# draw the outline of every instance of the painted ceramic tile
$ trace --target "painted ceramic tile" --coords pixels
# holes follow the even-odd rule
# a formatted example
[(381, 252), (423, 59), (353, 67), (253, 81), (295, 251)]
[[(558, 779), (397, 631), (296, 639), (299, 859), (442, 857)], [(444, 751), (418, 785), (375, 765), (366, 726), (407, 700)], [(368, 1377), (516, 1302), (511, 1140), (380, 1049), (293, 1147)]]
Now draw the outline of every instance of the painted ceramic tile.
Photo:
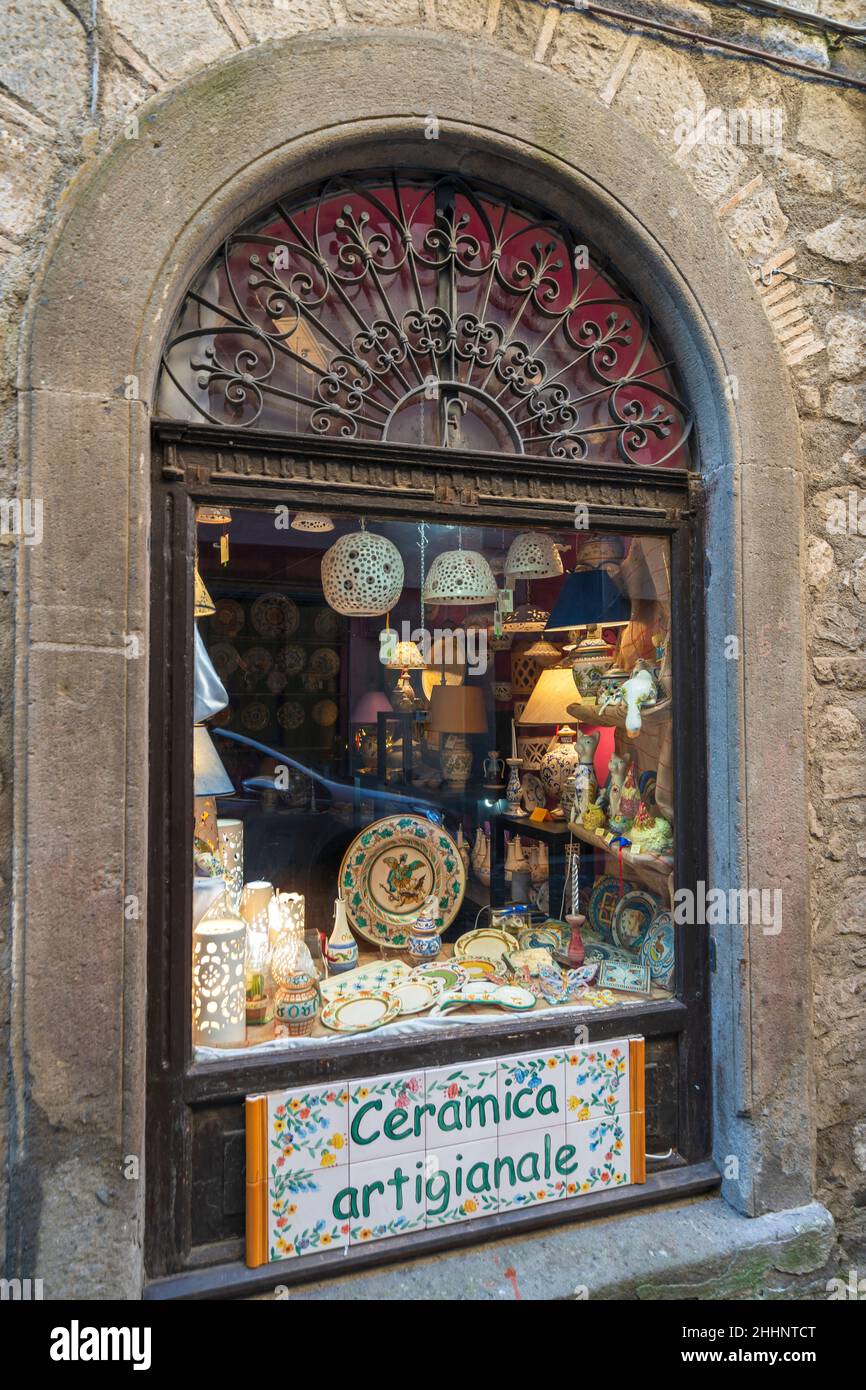
[(597, 983), (598, 987), (646, 994), (650, 994), (650, 964), (639, 962), (622, 962), (607, 960), (602, 962), (598, 970)]
[(340, 1207), (340, 1214), (348, 1219), (350, 1244), (356, 1245), (425, 1228), (426, 1221), (426, 1196), (425, 1189), (426, 1169), (424, 1149), (417, 1149), (405, 1154), (398, 1152), (390, 1159), (379, 1158), (359, 1163), (352, 1161), (349, 1171), (349, 1188)]
[(499, 1191), (499, 1210), (503, 1212), (530, 1205), (562, 1199), (566, 1194), (568, 1176), (562, 1154), (568, 1147), (566, 1125), (562, 1124), (547, 1128), (513, 1132), (500, 1135), (496, 1168)]
[(427, 1117), (424, 1107), (425, 1094), (424, 1071), (397, 1073), (349, 1082), (349, 1132), (352, 1163), (408, 1152), (425, 1146)]
[(621, 1110), (628, 1111), (630, 1103), (629, 1086), (629, 1057), (627, 1040), (618, 1040), (599, 1044), (579, 1047), (567, 1051), (565, 1057), (566, 1119), (570, 1123), (586, 1120), (597, 1115), (609, 1115)]
[(497, 1140), (495, 1136), (481, 1141), (455, 1144), (442, 1148), (431, 1163), (429, 1149), (427, 1157), (428, 1176), (426, 1183), (427, 1229), (498, 1213), (499, 1199), (496, 1187)]
[(287, 1259), (340, 1247), (348, 1244), (350, 1224), (334, 1216), (333, 1206), (335, 1199), (347, 1182), (349, 1170), (346, 1166), (308, 1170), (288, 1167), (283, 1160), (277, 1160), (270, 1182), (269, 1241), (269, 1260)]
[(566, 1144), (575, 1150), (573, 1158), (566, 1160), (568, 1167), (575, 1166), (568, 1176), (568, 1195), (579, 1195), (625, 1185), (631, 1183), (631, 1115), (624, 1113), (601, 1116), (578, 1123), (568, 1123), (566, 1127)]
[(332, 1084), (271, 1093), (268, 1098), (268, 1168), (282, 1159), (281, 1168), (312, 1169), (340, 1166), (348, 1163), (348, 1143), (349, 1097), (346, 1083)]
[(565, 1071), (565, 1053), (560, 1049), (553, 1052), (531, 1052), (498, 1060), (499, 1132), (501, 1136), (565, 1122), (566, 1110)]
[(491, 1137), (495, 1143), (499, 1109), (497, 1086), (497, 1061), (491, 1060), (453, 1065), (426, 1071), (426, 1102), (434, 1107), (434, 1114), (428, 1112), (427, 1135), (427, 1151), (434, 1154), (443, 1148)]

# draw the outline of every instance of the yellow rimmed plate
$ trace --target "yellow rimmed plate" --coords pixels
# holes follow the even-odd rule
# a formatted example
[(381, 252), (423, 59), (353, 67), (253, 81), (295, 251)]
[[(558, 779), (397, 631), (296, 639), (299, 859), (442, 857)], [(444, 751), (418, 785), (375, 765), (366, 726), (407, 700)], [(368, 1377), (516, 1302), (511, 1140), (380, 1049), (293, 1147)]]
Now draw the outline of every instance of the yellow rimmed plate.
[(400, 999), (388, 992), (359, 991), (353, 995), (332, 1001), (323, 1007), (320, 1018), (323, 1025), (333, 1031), (340, 1033), (354, 1033), (373, 1030), (391, 1022), (399, 1016), (401, 1009)]

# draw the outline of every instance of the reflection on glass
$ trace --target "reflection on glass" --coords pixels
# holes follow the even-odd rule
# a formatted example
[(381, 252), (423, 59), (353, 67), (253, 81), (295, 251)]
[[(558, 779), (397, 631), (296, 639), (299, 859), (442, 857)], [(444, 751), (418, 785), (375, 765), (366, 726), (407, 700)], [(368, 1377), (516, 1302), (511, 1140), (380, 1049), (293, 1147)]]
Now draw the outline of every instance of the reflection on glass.
[[(340, 1039), (340, 1000), (353, 990), (394, 992), (419, 965), (418, 941), (425, 937), (424, 974), (439, 970), (444, 1021), (450, 996), (470, 982), (489, 981), (491, 1015), (506, 1005), (492, 997), (499, 983), (518, 987), (509, 1008), (639, 1007), (674, 990), (672, 725), (669, 550), (666, 538), (583, 531), (430, 524), (331, 514), (328, 528), (286, 526), (272, 508), (236, 507), (198, 525), (198, 572), (214, 608), (196, 619), (202, 639), (195, 658), (212, 664), (229, 702), (203, 726), (234, 793), (209, 792), (208, 817), (232, 833), (208, 838), (199, 822), (194, 843), (196, 882), (221, 875), (228, 886), (207, 911), (215, 919), (238, 907), (246, 925), (247, 1047), (279, 1035)], [(314, 1019), (304, 978), (290, 986), (304, 1001), (304, 1018), (289, 1020), (286, 984), (275, 1016), (266, 923), (302, 899), (301, 957), (321, 985)], [(398, 556), (402, 579), (369, 571), (368, 555)], [(346, 950), (345, 921), (359, 950)], [(327, 945), (337, 917), (344, 935)], [(351, 538), (381, 537), (374, 547)]]

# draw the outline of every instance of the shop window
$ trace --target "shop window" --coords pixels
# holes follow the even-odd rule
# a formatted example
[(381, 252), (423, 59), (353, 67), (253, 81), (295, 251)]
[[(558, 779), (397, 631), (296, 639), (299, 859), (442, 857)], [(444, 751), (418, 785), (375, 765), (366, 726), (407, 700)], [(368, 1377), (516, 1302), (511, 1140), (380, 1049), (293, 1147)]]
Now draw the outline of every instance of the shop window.
[(699, 524), (690, 453), (691, 421), (657, 328), (584, 235), (495, 188), (405, 171), (326, 186), (277, 204), (230, 238), (190, 288), (165, 349), (155, 432), (149, 1101), (149, 1268), (152, 1276), (243, 1257), (243, 1103), (251, 1095), (369, 1075), (629, 1037), (647, 1041), (639, 1158), (650, 1170), (698, 1167), (709, 1151), (707, 938), (674, 922), (674, 890), (699, 880), (704, 857)]

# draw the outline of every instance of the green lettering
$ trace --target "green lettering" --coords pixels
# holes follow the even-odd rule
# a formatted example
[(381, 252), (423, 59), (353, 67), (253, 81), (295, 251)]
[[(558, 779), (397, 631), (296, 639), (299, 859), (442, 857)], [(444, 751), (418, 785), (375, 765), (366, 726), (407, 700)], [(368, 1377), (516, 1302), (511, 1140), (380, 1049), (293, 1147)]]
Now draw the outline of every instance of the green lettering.
[[(491, 1190), (490, 1185), (489, 1164), (485, 1161), (479, 1161), (473, 1165), (467, 1174), (466, 1181), (467, 1190), (474, 1193), (480, 1193)], [(474, 1177), (477, 1172), (479, 1177)]]
[(377, 1099), (368, 1101), (357, 1110), (351, 1123), (350, 1132), (352, 1141), (359, 1146), (369, 1144), (375, 1141), (379, 1136), (380, 1131), (377, 1129), (373, 1134), (366, 1138), (361, 1137), (360, 1130), (360, 1123), (368, 1110), (382, 1110), (383, 1101)]
[(388, 1179), (388, 1185), (392, 1185), (395, 1189), (396, 1197), (395, 1205), (398, 1212), (402, 1210), (403, 1200), (403, 1187), (409, 1180), (409, 1176), (403, 1172), (401, 1168), (397, 1166), (391, 1178)]
[[(541, 1181), (538, 1169), (538, 1155), (535, 1151), (522, 1155), (518, 1161), (517, 1166), (517, 1173), (521, 1180), (525, 1182), (537, 1182)], [(527, 1163), (529, 1164), (529, 1172), (524, 1171)]]
[(476, 1108), (480, 1111), (479, 1128), (485, 1127), (487, 1123), (486, 1105), (492, 1106), (492, 1122), (495, 1127), (499, 1124), (499, 1106), (497, 1097), (492, 1095), (485, 1096), (472, 1096), (467, 1098), (465, 1109), (466, 1127), (470, 1130), (473, 1126), (473, 1112)]
[(431, 1115), (435, 1115), (435, 1107), (431, 1104), (424, 1105), (415, 1107), (414, 1124), (414, 1134), (416, 1138), (420, 1137), (421, 1129), (421, 1121), (425, 1112), (429, 1112)]
[(559, 1113), (555, 1088), (549, 1084), (544, 1086), (539, 1090), (536, 1105), (539, 1114), (548, 1115)]
[(370, 1195), (378, 1191), (384, 1197), (384, 1185), (380, 1182), (376, 1181), (364, 1185), (362, 1203), (362, 1213), (365, 1218), (370, 1217)]
[(515, 1185), (517, 1180), (515, 1172), (515, 1167), (512, 1157), (507, 1155), (503, 1157), (498, 1157), (494, 1162), (495, 1185), (498, 1190), (501, 1185), (501, 1175), (504, 1167), (507, 1165), (510, 1171), (509, 1181), (512, 1187)]
[[(332, 1211), (335, 1219), (340, 1220), (358, 1219), (357, 1191), (354, 1187), (348, 1186), (337, 1193), (332, 1204)], [(349, 1198), (349, 1209), (345, 1211), (344, 1204), (346, 1198)]]
[(426, 1183), (427, 1205), (427, 1213), (434, 1216), (442, 1213), (448, 1206), (450, 1198), (450, 1178), (447, 1170), (439, 1169), (428, 1178)]
[(569, 1162), (576, 1154), (576, 1147), (570, 1144), (565, 1144), (558, 1149), (555, 1161), (556, 1170), (560, 1175), (565, 1176), (575, 1171), (577, 1165), (577, 1161), (568, 1166)]
[[(512, 1107), (514, 1115), (522, 1119), (528, 1119), (533, 1117), (533, 1113), (531, 1105), (532, 1093), (529, 1089), (523, 1089), (512, 1096)], [(521, 1108), (520, 1103), (523, 1097), (528, 1097), (530, 1101), (530, 1110), (524, 1110)]]
[[(444, 1132), (450, 1132), (454, 1130), (462, 1130), (462, 1125), (458, 1100), (449, 1100), (441, 1107), (438, 1117), (438, 1127)], [(446, 1112), (449, 1112), (451, 1123), (445, 1123)]]
[(394, 1109), (386, 1116), (383, 1128), (385, 1136), (390, 1139), (399, 1140), (410, 1136), (411, 1127), (409, 1114), (407, 1110)]

